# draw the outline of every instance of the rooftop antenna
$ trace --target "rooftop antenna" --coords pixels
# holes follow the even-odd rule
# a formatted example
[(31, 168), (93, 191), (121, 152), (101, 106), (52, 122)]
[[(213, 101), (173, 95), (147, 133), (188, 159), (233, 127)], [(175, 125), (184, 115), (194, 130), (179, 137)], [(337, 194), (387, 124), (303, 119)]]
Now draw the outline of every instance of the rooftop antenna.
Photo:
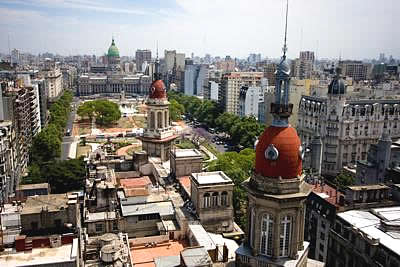
[(288, 1), (290, 0), (287, 0), (286, 8), (286, 12), (285, 29), (284, 43), (283, 50), (283, 58), (286, 58), (287, 46), (287, 32), (288, 16)]
[(11, 60), (12, 62), (12, 60), (10, 48), (10, 36), (8, 33), (8, 50), (10, 57), (10, 64), (12, 64)]

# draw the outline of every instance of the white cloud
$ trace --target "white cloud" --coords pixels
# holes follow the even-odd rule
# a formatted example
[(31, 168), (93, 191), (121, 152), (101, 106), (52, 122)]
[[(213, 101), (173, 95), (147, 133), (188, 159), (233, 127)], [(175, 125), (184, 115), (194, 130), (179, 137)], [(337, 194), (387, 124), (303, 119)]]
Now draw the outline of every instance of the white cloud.
[[(0, 9), (1, 23), (6, 27), (0, 27), (0, 34), (13, 30), (12, 34), (20, 37), (14, 39), (19, 46), (37, 52), (41, 49), (68, 54), (72, 53), (103, 54), (108, 48), (112, 34), (116, 35), (116, 41), (122, 55), (134, 55), (135, 49), (146, 48), (154, 49), (158, 40), (161, 54), (164, 49), (175, 49), (188, 55), (192, 52), (199, 56), (209, 52), (213, 55), (246, 57), (251, 52), (261, 52), (263, 56), (280, 57), (283, 40), (285, 0), (176, 0), (177, 9), (153, 8), (113, 7), (111, 2), (101, 2), (90, 0), (33, 0), (41, 5), (69, 8), (82, 8), (118, 14), (132, 14), (132, 18), (137, 19), (135, 15), (144, 12), (149, 12), (150, 16), (139, 16), (142, 20), (139, 24), (128, 19), (122, 25), (112, 21), (94, 21), (87, 17), (48, 17), (35, 11), (10, 10)], [(343, 58), (353, 58), (376, 57), (380, 51), (400, 58), (400, 49), (399, 28), (394, 25), (400, 24), (400, 19), (394, 11), (400, 9), (400, 2), (393, 0), (386, 0), (385, 5), (373, 0), (334, 1), (326, 0), (290, 0), (288, 34), (289, 58), (297, 57), (300, 49), (318, 51), (318, 57), (337, 57), (341, 51)], [(7, 44), (2, 34), (0, 38), (0, 44)], [(0, 49), (6, 51), (4, 45)], [(29, 37), (29, 44), (25, 41)]]

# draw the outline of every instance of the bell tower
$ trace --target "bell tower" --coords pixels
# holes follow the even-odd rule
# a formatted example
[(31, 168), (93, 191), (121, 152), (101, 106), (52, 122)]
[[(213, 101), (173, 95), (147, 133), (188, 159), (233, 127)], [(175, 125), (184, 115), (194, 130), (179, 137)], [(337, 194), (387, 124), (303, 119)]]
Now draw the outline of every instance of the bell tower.
[(289, 68), (285, 58), (287, 49), (286, 42), (288, 6), (287, 2), (285, 33), (283, 55), (277, 68), (276, 79), (275, 102), (270, 105), (274, 118), (271, 126), (267, 128), (260, 137), (256, 146), (256, 152), (255, 169), (251, 178), (242, 183), (248, 194), (248, 205), (247, 210), (248, 222), (246, 239), (236, 252), (237, 257), (236, 266), (307, 266), (308, 244), (304, 239), (305, 202), (310, 190), (304, 179), (302, 172), (302, 162), (304, 155), (304, 151), (301, 145), (300, 140), (295, 129), (289, 125), (288, 120), (292, 112), (293, 104), (289, 103), (290, 85)]
[(164, 82), (160, 79), (158, 55), (155, 64), (155, 69), (154, 80), (150, 86), (149, 95), (146, 103), (148, 108), (147, 117), (147, 126), (141, 139), (142, 141), (142, 148), (147, 152), (150, 157), (156, 157), (161, 158), (161, 161), (168, 161), (171, 148), (171, 143), (178, 137), (175, 135), (171, 125), (169, 113), (169, 102), (167, 98), (166, 88)]

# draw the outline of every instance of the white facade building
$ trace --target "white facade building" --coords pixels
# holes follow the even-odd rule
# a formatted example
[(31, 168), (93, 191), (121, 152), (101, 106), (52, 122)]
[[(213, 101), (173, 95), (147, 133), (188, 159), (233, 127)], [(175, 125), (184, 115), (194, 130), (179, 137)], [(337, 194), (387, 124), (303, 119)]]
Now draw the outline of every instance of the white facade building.
[(205, 84), (206, 86), (208, 70), (208, 65), (186, 65), (185, 69), (184, 82), (184, 91), (185, 95), (194, 96), (202, 96), (203, 94)]

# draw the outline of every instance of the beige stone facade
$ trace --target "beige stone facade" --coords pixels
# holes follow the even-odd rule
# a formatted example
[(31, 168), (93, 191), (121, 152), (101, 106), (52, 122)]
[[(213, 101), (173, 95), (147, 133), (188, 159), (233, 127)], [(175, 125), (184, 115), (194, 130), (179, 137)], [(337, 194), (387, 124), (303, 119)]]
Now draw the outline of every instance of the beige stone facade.
[(232, 201), (233, 191), (233, 181), (222, 172), (218, 172), (193, 173), (190, 177), (191, 181), (191, 198), (195, 207), (201, 223), (206, 230), (214, 233), (231, 232), (233, 229), (233, 205)]
[(147, 103), (148, 107), (147, 122), (147, 128), (146, 128), (142, 138), (142, 149), (147, 152), (148, 156), (153, 157), (159, 157), (163, 161), (169, 160), (170, 152), (171, 148), (171, 144), (176, 137), (172, 128), (169, 116), (169, 103), (167, 99), (148, 99)]
[(203, 158), (202, 153), (195, 149), (171, 149), (170, 160), (171, 172), (176, 178), (184, 176), (189, 176), (193, 173), (197, 173), (202, 171), (202, 164)]

